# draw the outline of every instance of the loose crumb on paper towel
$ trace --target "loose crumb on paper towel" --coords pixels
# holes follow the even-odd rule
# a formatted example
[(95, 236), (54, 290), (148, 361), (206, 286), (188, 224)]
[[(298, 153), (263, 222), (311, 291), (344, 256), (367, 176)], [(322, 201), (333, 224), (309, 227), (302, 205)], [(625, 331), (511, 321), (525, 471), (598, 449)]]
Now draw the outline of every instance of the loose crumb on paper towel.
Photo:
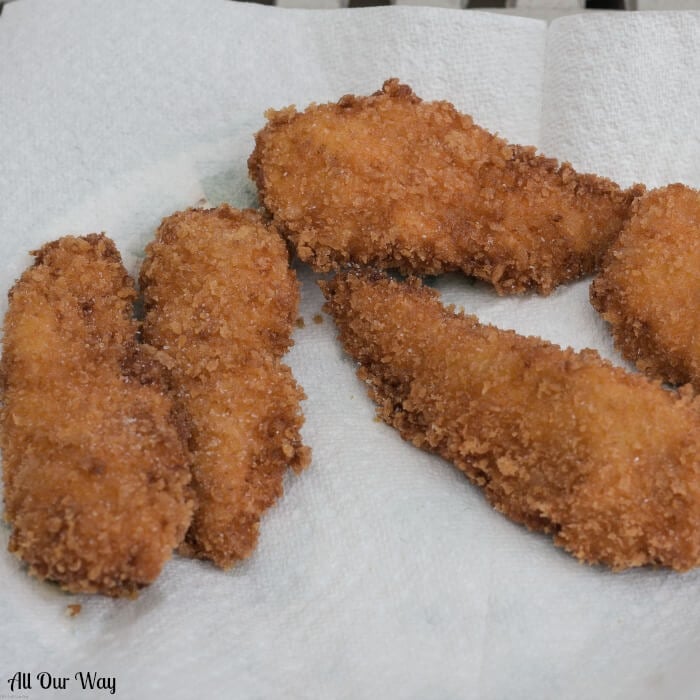
[(66, 612), (69, 617), (75, 617), (81, 613), (82, 609), (82, 604), (70, 604), (66, 606)]

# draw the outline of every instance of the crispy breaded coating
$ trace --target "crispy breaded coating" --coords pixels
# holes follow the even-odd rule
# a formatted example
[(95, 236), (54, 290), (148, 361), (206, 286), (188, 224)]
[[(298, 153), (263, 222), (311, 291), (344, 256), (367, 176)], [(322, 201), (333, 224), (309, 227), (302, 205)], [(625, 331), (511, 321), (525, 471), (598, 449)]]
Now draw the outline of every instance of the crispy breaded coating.
[(297, 315), (299, 292), (295, 274), (288, 266), (288, 253), (283, 239), (253, 211), (237, 211), (225, 205), (213, 210), (189, 210), (166, 217), (149, 247), (140, 275), (146, 310), (144, 337), (159, 349), (181, 390), (181, 399), (194, 424), (190, 445), (193, 455), (193, 478), (199, 504), (182, 550), (189, 555), (209, 559), (224, 569), (252, 553), (256, 544), (261, 515), (282, 493), (282, 478), (287, 465), (299, 472), (309, 462), (310, 450), (302, 445), (299, 431), (303, 421), (299, 403), (305, 396), (280, 358), (292, 344), (291, 331)]
[(449, 459), (481, 488), (496, 509), (529, 528), (552, 534), (555, 542), (584, 562), (605, 564), (617, 570), (652, 563), (683, 571), (700, 564), (700, 409), (685, 393), (682, 397), (639, 375), (632, 375), (603, 361), (593, 349), (577, 353), (538, 339), (479, 324), (476, 318), (441, 306), (437, 294), (414, 280), (405, 285), (376, 273), (345, 273), (321, 285), (328, 300), (326, 308), (335, 318), (345, 350), (360, 363), (359, 376), (368, 383), (380, 417), (411, 443)]
[(261, 201), (296, 249), (299, 258), (322, 272), (350, 263), (396, 269), (423, 275), (459, 270), (492, 283), (500, 294), (518, 293), (531, 288), (548, 295), (557, 285), (594, 271), (602, 255), (620, 231), (633, 198), (643, 190), (640, 186), (624, 191), (608, 179), (576, 173), (570, 165), (536, 154), (535, 148), (512, 145), (477, 125), (448, 102), (424, 102), (396, 79), (386, 80), (382, 90), (369, 97), (344, 96), (337, 104), (310, 105), (303, 113), (291, 108), (267, 112), (268, 123), (256, 136), (256, 147), (248, 161), (250, 174), (259, 189)]
[(590, 291), (591, 303), (610, 324), (617, 349), (643, 372), (673, 384), (692, 383), (696, 391), (700, 391), (700, 320), (695, 312), (695, 305), (700, 298), (700, 192), (679, 183), (648, 192), (632, 207), (632, 215), (619, 238), (606, 255), (602, 271), (592, 284)]
[(136, 344), (137, 323), (131, 318), (135, 290), (113, 242), (103, 235), (92, 234), (85, 237), (64, 237), (35, 251), (35, 262), (11, 289), (4, 329), (2, 364), (3, 406), (1, 415), (5, 516), (12, 527), (9, 549), (29, 565), (30, 572), (39, 578), (57, 581), (63, 589), (76, 593), (100, 593), (112, 596), (130, 596), (156, 578), (189, 527), (193, 507), (186, 442), (186, 429), (167, 390), (164, 372), (145, 347)]

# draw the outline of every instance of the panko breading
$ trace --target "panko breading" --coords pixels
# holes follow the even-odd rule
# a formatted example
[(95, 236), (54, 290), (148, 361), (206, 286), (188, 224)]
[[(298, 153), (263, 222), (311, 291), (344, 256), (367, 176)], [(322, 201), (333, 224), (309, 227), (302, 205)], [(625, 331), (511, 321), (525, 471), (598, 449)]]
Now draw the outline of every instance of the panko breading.
[(534, 148), (510, 144), (477, 125), (447, 102), (423, 102), (409, 88), (394, 79), (386, 81), (382, 90), (369, 97), (344, 96), (337, 104), (312, 105), (301, 113), (292, 108), (267, 112), (268, 123), (256, 136), (256, 147), (249, 160), (249, 171), (258, 188), (262, 202), (283, 234), (292, 242), (300, 259), (322, 272), (350, 263), (395, 269), (423, 275), (459, 270), (492, 283), (500, 294), (518, 293), (531, 288), (546, 295), (561, 283), (591, 273), (624, 224), (632, 199), (644, 190), (640, 185), (625, 191), (606, 178), (576, 173), (569, 164), (537, 155)]
[(526, 527), (552, 534), (555, 542), (585, 562), (607, 564), (615, 569), (652, 564), (685, 570), (700, 564), (700, 408), (687, 396), (670, 392), (642, 376), (630, 374), (603, 361), (594, 350), (576, 351), (478, 323), (477, 319), (442, 306), (436, 294), (414, 280), (405, 285), (376, 273), (345, 273), (321, 285), (328, 300), (326, 308), (335, 318), (345, 350), (360, 363), (359, 376), (368, 383), (380, 417), (414, 445), (437, 453), (451, 461), (482, 489), (495, 508)]
[(102, 234), (83, 237), (64, 237), (35, 251), (36, 261), (11, 289), (4, 329), (2, 364), (3, 406), (1, 415), (5, 516), (12, 527), (9, 547), (37, 577), (58, 582), (62, 588), (75, 593), (101, 593), (112, 596), (130, 595), (154, 580), (188, 529), (193, 509), (185, 427), (167, 391), (162, 368), (136, 340), (137, 323), (131, 318), (135, 291), (113, 243)]
[(700, 299), (700, 192), (679, 183), (648, 192), (634, 204), (632, 217), (607, 255), (600, 275), (594, 280), (590, 291), (591, 303), (611, 325), (616, 347), (625, 358), (635, 363), (641, 371), (674, 384), (692, 383), (696, 391), (700, 391), (700, 321), (693, 309)]
[(292, 344), (291, 331), (297, 312), (299, 294), (297, 279), (288, 264), (288, 252), (282, 238), (253, 211), (237, 211), (225, 205), (213, 210), (189, 210), (166, 217), (149, 247), (140, 275), (146, 310), (144, 338), (158, 348), (180, 388), (181, 400), (192, 421), (193, 480), (199, 503), (183, 551), (226, 568), (252, 553), (257, 541), (260, 516), (282, 493), (282, 478), (287, 465), (299, 472), (309, 462), (309, 450), (302, 445), (299, 432), (303, 421), (299, 403), (305, 396), (280, 358)]

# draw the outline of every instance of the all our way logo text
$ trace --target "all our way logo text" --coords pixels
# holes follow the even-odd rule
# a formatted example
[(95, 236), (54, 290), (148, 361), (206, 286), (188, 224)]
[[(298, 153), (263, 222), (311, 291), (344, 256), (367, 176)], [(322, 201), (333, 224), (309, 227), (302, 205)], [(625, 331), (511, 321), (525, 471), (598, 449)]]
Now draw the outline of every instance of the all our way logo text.
[(7, 679), (10, 692), (38, 689), (45, 690), (65, 690), (76, 687), (82, 690), (104, 690), (113, 695), (116, 693), (116, 677), (99, 675), (95, 672), (76, 672), (73, 677), (55, 675), (45, 671), (34, 674), (19, 671)]

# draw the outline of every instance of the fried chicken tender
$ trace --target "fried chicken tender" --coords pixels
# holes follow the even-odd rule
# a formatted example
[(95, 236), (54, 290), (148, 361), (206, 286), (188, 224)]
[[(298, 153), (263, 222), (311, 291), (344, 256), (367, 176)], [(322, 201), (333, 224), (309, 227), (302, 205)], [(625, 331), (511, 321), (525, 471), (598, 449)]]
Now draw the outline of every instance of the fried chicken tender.
[(130, 596), (156, 578), (189, 526), (193, 509), (185, 425), (167, 389), (165, 372), (144, 347), (136, 343), (137, 322), (131, 319), (135, 290), (113, 242), (103, 235), (92, 234), (84, 237), (64, 237), (35, 251), (35, 262), (12, 287), (4, 328), (2, 364), (3, 406), (1, 415), (5, 516), (12, 527), (9, 549), (27, 564), (33, 576), (58, 582), (67, 592)]
[(556, 543), (584, 562), (606, 564), (616, 570), (653, 563), (682, 571), (700, 564), (700, 407), (687, 395), (670, 392), (640, 375), (633, 375), (602, 360), (594, 350), (576, 351), (478, 323), (477, 319), (442, 306), (436, 293), (413, 280), (405, 285), (378, 274), (350, 272), (321, 284), (327, 299), (326, 309), (335, 317), (344, 349), (360, 363), (359, 376), (367, 383), (381, 419), (396, 428), (405, 440), (450, 460), (481, 488), (496, 509), (528, 528), (552, 534)]
[(299, 431), (303, 421), (299, 403), (305, 396), (280, 358), (292, 344), (291, 329), (297, 314), (299, 292), (295, 274), (288, 266), (288, 252), (282, 238), (253, 211), (237, 211), (225, 205), (213, 210), (188, 210), (165, 218), (147, 252), (140, 279), (145, 301), (144, 338), (158, 348), (181, 390), (181, 399), (192, 420), (193, 479), (199, 503), (182, 552), (211, 560), (223, 569), (250, 555), (256, 545), (261, 514), (282, 494), (282, 478), (287, 465), (299, 472), (309, 461), (309, 449), (302, 445)]
[(592, 284), (590, 292), (591, 303), (610, 324), (616, 346), (623, 356), (649, 375), (674, 384), (692, 383), (696, 391), (700, 391), (700, 322), (692, 307), (700, 298), (700, 192), (680, 184), (674, 184), (650, 192), (636, 202), (630, 219), (619, 238), (606, 256), (602, 271)]
[(535, 148), (512, 145), (482, 128), (447, 102), (424, 102), (394, 78), (385, 82), (382, 90), (369, 97), (344, 96), (337, 104), (312, 105), (300, 114), (292, 107), (267, 113), (268, 123), (256, 136), (256, 146), (248, 161), (250, 174), (259, 189), (261, 200), (284, 235), (292, 242), (300, 259), (325, 272), (350, 262), (423, 275), (459, 270), (492, 283), (500, 294), (519, 293), (532, 288), (545, 295), (562, 283), (592, 272), (624, 223), (632, 199), (644, 190), (640, 185), (624, 191), (608, 179), (576, 173), (570, 165), (536, 154)]

